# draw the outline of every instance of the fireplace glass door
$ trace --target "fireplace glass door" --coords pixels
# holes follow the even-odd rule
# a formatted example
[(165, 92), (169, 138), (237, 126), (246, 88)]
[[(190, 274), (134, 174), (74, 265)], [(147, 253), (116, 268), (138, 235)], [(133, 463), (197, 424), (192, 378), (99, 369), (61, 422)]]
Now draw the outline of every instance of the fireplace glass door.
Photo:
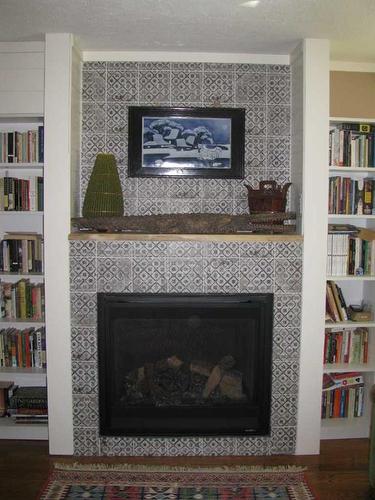
[(153, 435), (157, 436), (184, 435), (267, 435), (270, 427), (271, 367), (273, 294), (213, 295), (143, 295), (110, 293), (98, 295), (99, 397), (101, 435)]

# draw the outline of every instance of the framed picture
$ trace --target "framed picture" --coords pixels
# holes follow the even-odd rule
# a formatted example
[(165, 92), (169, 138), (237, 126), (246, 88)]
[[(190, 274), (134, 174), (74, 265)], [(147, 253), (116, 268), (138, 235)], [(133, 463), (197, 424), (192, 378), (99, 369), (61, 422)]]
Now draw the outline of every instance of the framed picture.
[(165, 176), (180, 177), (223, 178), (243, 178), (244, 160), (244, 134), (245, 110), (236, 108), (197, 108), (153, 107), (129, 107), (128, 116), (129, 120), (128, 151), (129, 166), (128, 171), (130, 177), (161, 177)]

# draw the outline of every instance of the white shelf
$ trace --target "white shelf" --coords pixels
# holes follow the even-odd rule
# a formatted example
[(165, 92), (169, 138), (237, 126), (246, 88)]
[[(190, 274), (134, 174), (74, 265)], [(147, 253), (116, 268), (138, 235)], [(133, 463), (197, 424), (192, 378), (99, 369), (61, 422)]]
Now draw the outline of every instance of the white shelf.
[(325, 327), (326, 329), (331, 328), (354, 328), (361, 327), (374, 328), (375, 326), (375, 321), (366, 321), (362, 322), (358, 321), (344, 321), (340, 322), (327, 322), (325, 323)]
[(39, 281), (44, 279), (44, 273), (40, 272), (21, 273), (11, 272), (0, 271), (0, 279), (3, 277), (19, 279), (27, 278), (26, 279), (30, 278), (35, 279)]
[(42, 211), (24, 211), (10, 210), (8, 211), (0, 211), (0, 215), (20, 215), (20, 214), (28, 216), (33, 216), (38, 215), (36, 216), (41, 216), (45, 213)]
[(22, 162), (16, 163), (12, 163), (0, 162), (0, 169), (11, 170), (16, 170), (20, 169), (24, 170), (35, 169), (39, 169), (37, 170), (43, 169), (44, 165), (44, 163), (35, 162), (35, 163)]
[(348, 214), (328, 214), (328, 218), (329, 220), (334, 219), (345, 219), (370, 220), (375, 220), (375, 215), (368, 215)]
[(22, 368), (0, 367), (0, 381), (12, 381), (16, 384), (20, 386), (46, 386), (46, 369), (40, 368)]
[(340, 276), (327, 276), (327, 281), (375, 281), (375, 276), (373, 275), (364, 275), (360, 276), (348, 275), (342, 275)]
[(375, 167), (363, 168), (356, 167), (340, 166), (329, 166), (329, 172), (349, 173), (370, 174), (374, 174), (375, 176)]
[(371, 364), (363, 364), (343, 363), (339, 363), (335, 364), (325, 364), (323, 367), (323, 373), (330, 373), (335, 372), (339, 373), (356, 371), (361, 372), (375, 372), (375, 366)]
[(372, 119), (367, 118), (363, 118), (343, 117), (330, 117), (329, 120), (330, 122), (335, 123), (345, 122), (352, 123), (371, 124), (375, 124), (375, 118), (370, 118)]
[(0, 328), (4, 328), (8, 327), (12, 325), (16, 325), (18, 329), (19, 328), (35, 327), (36, 328), (41, 327), (45, 325), (44, 321), (29, 320), (19, 319), (7, 319), (1, 318), (0, 321)]
[(11, 418), (7, 417), (2, 417), (0, 420), (0, 439), (17, 439), (40, 440), (48, 440), (48, 424), (16, 424)]
[(336, 418), (322, 419), (321, 432), (321, 439), (342, 439), (345, 437), (346, 439), (365, 438), (369, 438), (369, 430), (370, 424), (368, 415), (360, 417), (346, 418)]

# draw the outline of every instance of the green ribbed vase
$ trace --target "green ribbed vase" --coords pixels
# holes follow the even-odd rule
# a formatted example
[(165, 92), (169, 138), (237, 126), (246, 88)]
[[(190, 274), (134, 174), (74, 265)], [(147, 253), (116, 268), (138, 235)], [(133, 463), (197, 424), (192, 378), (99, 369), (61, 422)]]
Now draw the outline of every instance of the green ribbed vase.
[(96, 158), (94, 166), (87, 188), (83, 205), (82, 213), (83, 217), (118, 216), (122, 216), (124, 211), (124, 206), (121, 186), (115, 158), (113, 154), (99, 153)]

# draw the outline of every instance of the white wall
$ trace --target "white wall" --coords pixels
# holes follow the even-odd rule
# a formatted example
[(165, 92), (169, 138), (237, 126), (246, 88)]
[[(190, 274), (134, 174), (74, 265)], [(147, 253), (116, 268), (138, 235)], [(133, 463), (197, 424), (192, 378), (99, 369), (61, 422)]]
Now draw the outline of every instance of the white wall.
[(73, 36), (68, 34), (46, 34), (45, 77), (45, 248), (46, 328), (48, 337), (47, 348), (47, 369), (49, 412), (49, 442), (51, 454), (73, 454), (72, 382), (71, 369), (69, 277), (69, 249), (68, 236), (70, 232), (71, 205), (70, 201), (72, 145), (71, 137), (72, 125), (72, 109), (76, 108), (72, 103)]
[(0, 43), (0, 115), (24, 116), (42, 116), (44, 111), (44, 42), (21, 42), (19, 43)]
[[(319, 454), (321, 390), (323, 368), (322, 359), (324, 336), (325, 310), (325, 290), (328, 192), (327, 169), (329, 119), (329, 41), (323, 40), (307, 39), (297, 48), (292, 57), (292, 63), (302, 56), (303, 64), (297, 64), (296, 69), (303, 81), (302, 109), (300, 115), (293, 115), (296, 122), (293, 126), (302, 130), (301, 138), (303, 146), (302, 151), (302, 186), (303, 190), (302, 205), (302, 226), (304, 239), (302, 300), (300, 372), (296, 454)], [(292, 98), (292, 108), (294, 104), (293, 99), (300, 99), (298, 92)]]

